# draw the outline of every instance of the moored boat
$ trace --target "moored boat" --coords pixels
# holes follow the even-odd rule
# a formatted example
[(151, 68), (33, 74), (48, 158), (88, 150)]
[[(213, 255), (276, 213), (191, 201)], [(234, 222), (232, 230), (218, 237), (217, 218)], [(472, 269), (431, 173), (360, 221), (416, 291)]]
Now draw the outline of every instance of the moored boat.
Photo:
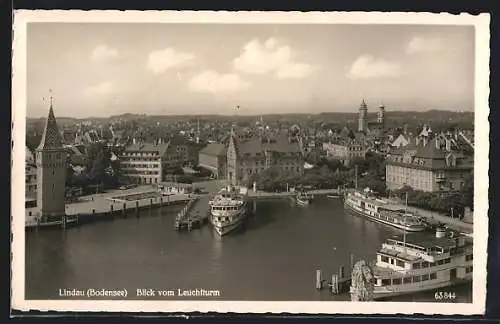
[(246, 188), (240, 187), (229, 186), (220, 190), (209, 203), (210, 211), (210, 221), (217, 233), (222, 236), (225, 235), (239, 227), (243, 222), (247, 215), (247, 192)]
[(305, 193), (298, 193), (296, 197), (296, 201), (299, 206), (307, 206), (312, 203), (312, 196), (309, 195)]
[(369, 189), (362, 191), (356, 190), (345, 193), (344, 207), (353, 214), (365, 217), (373, 221), (398, 228), (410, 232), (418, 232), (426, 230), (427, 226), (425, 222), (419, 216), (407, 212), (405, 209), (391, 203), (387, 200), (376, 197)]
[[(414, 293), (447, 287), (471, 281), (473, 270), (473, 244), (470, 238), (454, 232), (446, 233), (443, 229), (438, 229), (435, 236), (428, 233), (410, 233), (402, 238), (389, 238), (383, 243), (381, 248), (377, 253), (375, 263), (371, 268), (374, 278), (373, 299), (381, 299), (394, 296)], [(355, 293), (351, 285), (351, 294)], [(436, 296), (441, 299), (447, 296)], [(455, 298), (448, 295), (449, 299)]]

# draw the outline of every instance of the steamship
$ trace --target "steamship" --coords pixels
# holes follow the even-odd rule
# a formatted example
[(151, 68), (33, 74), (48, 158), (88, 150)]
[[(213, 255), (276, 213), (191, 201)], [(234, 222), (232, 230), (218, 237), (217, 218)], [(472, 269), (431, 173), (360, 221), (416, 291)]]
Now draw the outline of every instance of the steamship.
[(221, 189), (209, 202), (211, 216), (210, 217), (210, 221), (217, 233), (221, 236), (225, 235), (239, 227), (243, 222), (247, 214), (247, 188), (232, 186), (228, 186), (228, 187)]
[[(471, 281), (473, 272), (473, 244), (472, 239), (464, 235), (438, 228), (435, 235), (428, 233), (410, 233), (402, 238), (389, 238), (383, 243), (381, 248), (377, 253), (375, 263), (372, 267), (374, 278), (374, 284), (373, 299), (381, 299), (389, 297), (426, 291), (450, 286)], [(352, 286), (350, 292), (354, 292)]]
[(368, 188), (363, 191), (355, 190), (345, 193), (344, 207), (353, 214), (362, 216), (376, 222), (391, 226), (410, 232), (419, 232), (424, 231), (427, 227), (426, 223), (418, 216), (410, 213), (400, 207), (390, 203), (389, 201), (376, 197)]

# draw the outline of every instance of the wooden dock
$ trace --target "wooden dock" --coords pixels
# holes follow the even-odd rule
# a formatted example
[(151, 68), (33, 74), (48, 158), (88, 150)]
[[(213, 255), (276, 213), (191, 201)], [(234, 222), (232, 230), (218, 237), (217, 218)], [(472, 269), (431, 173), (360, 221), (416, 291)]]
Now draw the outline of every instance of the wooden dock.
[(209, 218), (209, 212), (208, 207), (209, 195), (205, 195), (201, 196), (198, 196), (188, 202), (188, 204), (176, 215), (174, 227), (178, 231), (185, 229), (190, 231), (194, 228), (198, 228), (207, 223)]

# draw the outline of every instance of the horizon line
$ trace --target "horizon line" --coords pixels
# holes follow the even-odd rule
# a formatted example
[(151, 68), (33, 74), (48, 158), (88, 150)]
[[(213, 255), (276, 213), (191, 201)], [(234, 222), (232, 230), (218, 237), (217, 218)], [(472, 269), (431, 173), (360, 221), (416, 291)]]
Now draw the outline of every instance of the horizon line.
[[(74, 119), (78, 120), (93, 119), (104, 119), (115, 118), (130, 115), (149, 117), (204, 117), (209, 116), (232, 117), (242, 117), (265, 116), (273, 116), (280, 115), (284, 116), (289, 115), (303, 115), (316, 116), (326, 114), (351, 114), (356, 115), (360, 112), (344, 111), (324, 111), (315, 113), (303, 112), (271, 113), (257, 114), (230, 114), (218, 113), (196, 114), (164, 114), (138, 113), (126, 112), (119, 114), (99, 117), (95, 116), (82, 117), (56, 116), (56, 119)], [(385, 114), (400, 113), (402, 112), (407, 113), (417, 113), (419, 114), (431, 112), (444, 112), (462, 114), (471, 113), (475, 113), (474, 109), (470, 110), (460, 110), (438, 109), (429, 109), (425, 110), (395, 110), (385, 111)], [(46, 116), (34, 117), (26, 116), (26, 119), (41, 119), (46, 118)], [(377, 114), (376, 110), (368, 113), (368, 115)]]

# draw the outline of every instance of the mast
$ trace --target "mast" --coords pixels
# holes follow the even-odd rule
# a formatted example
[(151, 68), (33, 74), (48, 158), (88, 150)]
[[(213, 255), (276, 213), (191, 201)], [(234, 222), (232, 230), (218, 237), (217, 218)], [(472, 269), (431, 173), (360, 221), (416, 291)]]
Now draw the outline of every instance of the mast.
[(407, 214), (408, 196), (408, 192), (406, 192), (405, 197), (405, 202), (404, 217), (403, 232), (403, 236), (404, 250), (406, 254), (406, 218)]
[(358, 187), (358, 166), (356, 163), (355, 168), (355, 188), (357, 191)]

